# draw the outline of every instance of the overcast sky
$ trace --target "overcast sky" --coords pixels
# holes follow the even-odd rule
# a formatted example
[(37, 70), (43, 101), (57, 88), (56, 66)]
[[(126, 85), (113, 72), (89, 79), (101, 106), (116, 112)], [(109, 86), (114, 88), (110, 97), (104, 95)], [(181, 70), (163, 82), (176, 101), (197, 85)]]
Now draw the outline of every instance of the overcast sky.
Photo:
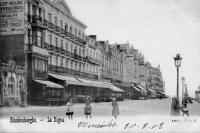
[[(86, 34), (96, 34), (98, 40), (109, 40), (110, 43), (124, 43), (128, 42), (143, 53), (146, 60), (150, 61), (153, 66), (160, 64), (163, 75), (163, 78), (166, 83), (166, 94), (173, 96), (176, 96), (176, 70), (173, 58), (179, 52), (183, 58), (180, 70), (180, 77), (184, 76), (188, 87), (189, 95), (194, 96), (194, 92), (200, 84), (200, 7), (200, 0), (66, 0), (67, 3), (71, 10), (72, 14), (88, 26), (86, 30)], [(180, 90), (182, 86), (180, 79)]]

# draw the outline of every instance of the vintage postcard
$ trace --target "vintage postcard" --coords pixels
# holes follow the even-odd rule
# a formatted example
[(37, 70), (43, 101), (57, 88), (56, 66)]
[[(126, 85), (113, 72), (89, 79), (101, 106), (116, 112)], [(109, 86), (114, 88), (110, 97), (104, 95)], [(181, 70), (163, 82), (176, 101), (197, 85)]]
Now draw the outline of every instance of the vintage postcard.
[(200, 1), (198, 0), (0, 0), (0, 133), (19, 132), (30, 133), (41, 132), (128, 132), (138, 133), (140, 132), (191, 133), (200, 133), (200, 70)]

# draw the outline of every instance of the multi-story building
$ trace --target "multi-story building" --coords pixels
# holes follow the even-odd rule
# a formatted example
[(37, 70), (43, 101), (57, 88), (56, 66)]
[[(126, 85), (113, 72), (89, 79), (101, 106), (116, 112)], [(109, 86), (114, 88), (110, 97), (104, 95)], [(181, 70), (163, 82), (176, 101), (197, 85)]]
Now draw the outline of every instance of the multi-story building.
[(157, 67), (150, 67), (150, 76), (148, 80), (149, 82), (148, 88), (157, 92), (158, 97), (166, 94), (163, 92), (165, 91), (164, 88), (165, 88), (164, 83), (162, 76), (162, 72), (160, 70), (160, 65)]
[[(5, 19), (0, 20), (4, 25), (4, 27), (2, 27), (0, 39), (2, 48), (0, 52), (2, 62), (8, 62), (9, 57), (8, 53), (12, 53), (12, 59), (19, 65), (25, 68), (27, 80), (28, 92), (28, 99), (29, 103), (38, 103), (42, 104), (56, 102), (62, 102), (67, 98), (72, 97), (75, 99), (77, 95), (91, 95), (93, 96), (97, 94), (97, 89), (93, 89), (96, 87), (109, 89), (109, 92), (115, 91), (117, 89), (112, 84), (107, 85), (99, 81), (98, 74), (100, 64), (99, 59), (101, 52), (91, 48), (95, 46), (95, 37), (90, 35), (89, 40), (86, 40), (85, 33), (86, 25), (73, 16), (68, 6), (64, 0), (18, 0), (17, 2), (13, 0), (4, 0), (0, 2), (2, 6), (9, 6), (14, 8), (17, 16), (13, 16), (11, 12), (7, 11), (10, 15), (4, 15)], [(104, 61), (103, 70), (108, 67), (108, 58), (104, 57)], [(20, 7), (20, 10), (13, 7), (15, 6)], [(4, 8), (8, 10), (12, 8)], [(117, 91), (121, 91), (118, 87)], [(7, 17), (12, 17), (8, 19)], [(5, 25), (9, 24), (9, 26)]]

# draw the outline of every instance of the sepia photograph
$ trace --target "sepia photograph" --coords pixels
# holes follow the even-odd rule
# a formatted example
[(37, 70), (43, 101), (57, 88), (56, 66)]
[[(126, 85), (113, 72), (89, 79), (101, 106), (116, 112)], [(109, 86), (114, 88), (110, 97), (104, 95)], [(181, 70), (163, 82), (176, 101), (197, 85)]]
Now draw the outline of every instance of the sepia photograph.
[(200, 7), (200, 0), (0, 0), (0, 133), (18, 133), (61, 132), (70, 133), (74, 132), (121, 133), (200, 133)]

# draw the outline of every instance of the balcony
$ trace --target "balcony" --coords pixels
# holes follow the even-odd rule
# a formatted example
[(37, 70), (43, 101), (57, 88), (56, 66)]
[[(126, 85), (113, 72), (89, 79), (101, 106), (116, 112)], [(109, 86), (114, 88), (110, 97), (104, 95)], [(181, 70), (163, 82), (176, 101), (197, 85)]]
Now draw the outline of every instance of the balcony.
[(55, 45), (54, 47), (51, 43), (49, 46), (48, 44), (48, 50), (54, 51), (55, 49)]
[(98, 79), (98, 76), (96, 75), (91, 74), (79, 71), (78, 71), (71, 69), (58, 66), (53, 65), (49, 65), (48, 67), (49, 71), (51, 71), (59, 73), (65, 73), (70, 75), (83, 77), (86, 78), (94, 79)]
[(61, 49), (61, 54), (65, 54), (65, 50), (63, 49)]
[(69, 37), (69, 32), (65, 31), (65, 36), (68, 37)]
[(61, 53), (61, 49), (59, 47), (55, 47), (55, 52), (60, 53)]
[(60, 32), (61, 30), (59, 26), (55, 26), (54, 28), (56, 32)]
[(32, 15), (32, 22), (33, 26), (38, 27), (39, 27), (43, 28), (44, 24), (43, 26), (43, 20), (41, 16), (36, 15)]
[(63, 29), (61, 29), (61, 34), (65, 35), (65, 30)]
[(54, 28), (54, 24), (50, 22), (47, 22), (47, 27), (53, 30)]
[(47, 20), (45, 20), (43, 21), (44, 25), (44, 26), (48, 26), (48, 24)]

